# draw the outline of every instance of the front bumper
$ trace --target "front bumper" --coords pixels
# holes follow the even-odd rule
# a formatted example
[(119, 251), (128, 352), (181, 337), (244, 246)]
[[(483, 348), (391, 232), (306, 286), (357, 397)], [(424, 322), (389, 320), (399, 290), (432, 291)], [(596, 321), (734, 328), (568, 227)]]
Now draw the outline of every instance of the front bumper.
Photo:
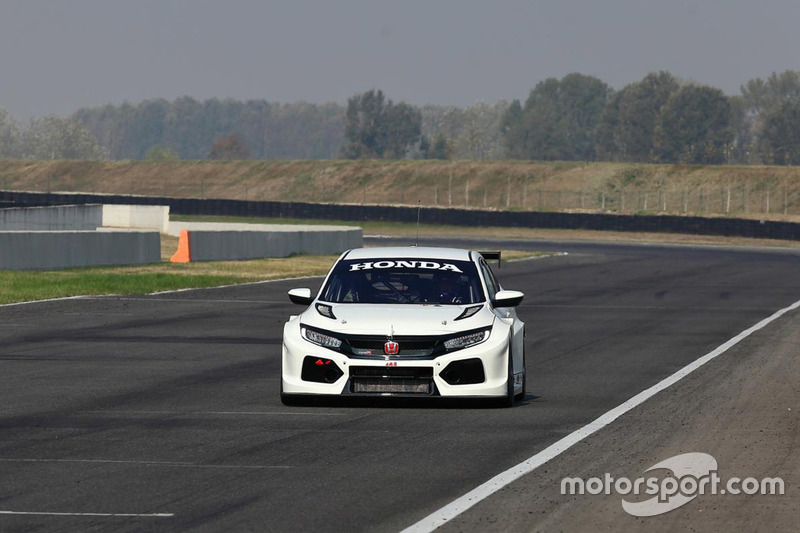
[[(299, 328), (287, 323), (284, 333), (282, 352), (282, 390), (284, 394), (315, 395), (402, 396), (483, 397), (501, 397), (507, 394), (509, 335), (506, 328), (494, 327), (488, 339), (477, 345), (425, 360), (380, 356), (372, 358), (351, 358), (341, 353), (310, 343), (300, 336)], [(482, 381), (475, 384), (479, 363), (482, 368)]]

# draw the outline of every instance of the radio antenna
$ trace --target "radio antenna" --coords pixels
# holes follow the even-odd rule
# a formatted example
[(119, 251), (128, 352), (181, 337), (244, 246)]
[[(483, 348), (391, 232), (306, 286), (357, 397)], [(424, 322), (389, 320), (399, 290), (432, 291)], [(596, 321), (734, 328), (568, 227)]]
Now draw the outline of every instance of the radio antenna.
[(417, 215), (416, 232), (416, 236), (415, 247), (418, 247), (419, 235), (420, 214), (421, 212), (421, 200), (418, 200), (418, 211)]

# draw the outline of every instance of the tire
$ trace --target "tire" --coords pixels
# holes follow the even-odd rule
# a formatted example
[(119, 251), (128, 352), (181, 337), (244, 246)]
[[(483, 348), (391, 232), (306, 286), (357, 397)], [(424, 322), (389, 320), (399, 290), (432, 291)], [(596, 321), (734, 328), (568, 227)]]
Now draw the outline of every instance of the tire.
[(515, 400), (524, 400), (527, 390), (526, 386), (527, 378), (527, 364), (525, 350), (523, 343), (523, 378), (522, 389), (520, 393), (515, 396)]
[(501, 407), (508, 408), (513, 407), (515, 401), (514, 388), (513, 359), (511, 338), (509, 339), (508, 352), (508, 369), (507, 388), (506, 395), (499, 399), (498, 405)]
[(308, 398), (301, 395), (297, 395), (287, 394), (283, 392), (283, 384), (281, 379), (280, 394), (281, 403), (286, 406), (300, 406), (308, 404)]
[(283, 405), (288, 406), (301, 406), (308, 405), (308, 400), (301, 396), (291, 395), (285, 394), (281, 394), (280, 398)]

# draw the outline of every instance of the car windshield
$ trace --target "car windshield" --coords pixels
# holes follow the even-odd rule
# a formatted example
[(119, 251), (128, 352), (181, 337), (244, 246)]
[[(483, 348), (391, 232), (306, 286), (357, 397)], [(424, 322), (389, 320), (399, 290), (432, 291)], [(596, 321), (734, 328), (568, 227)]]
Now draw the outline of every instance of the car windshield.
[(322, 292), (321, 300), (333, 303), (379, 303), (402, 304), (443, 304), (458, 305), (484, 302), (485, 298), (475, 265), (469, 261), (461, 261), (430, 259), (370, 259), (339, 262), (335, 267)]

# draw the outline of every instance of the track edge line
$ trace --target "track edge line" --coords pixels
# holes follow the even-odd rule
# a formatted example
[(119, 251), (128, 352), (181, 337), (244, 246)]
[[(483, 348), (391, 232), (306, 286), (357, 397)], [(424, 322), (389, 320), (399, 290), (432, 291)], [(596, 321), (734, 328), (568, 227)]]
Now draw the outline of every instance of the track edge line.
[(417, 533), (433, 531), (516, 480), (529, 473), (566, 451), (579, 442), (607, 426), (623, 415), (684, 378), (731, 348), (757, 331), (765, 327), (787, 313), (800, 308), (800, 299), (792, 304), (779, 310), (733, 337), (710, 352), (704, 355), (647, 389), (641, 392), (587, 424), (559, 440), (522, 462), (504, 471), (403, 530), (401, 533)]

